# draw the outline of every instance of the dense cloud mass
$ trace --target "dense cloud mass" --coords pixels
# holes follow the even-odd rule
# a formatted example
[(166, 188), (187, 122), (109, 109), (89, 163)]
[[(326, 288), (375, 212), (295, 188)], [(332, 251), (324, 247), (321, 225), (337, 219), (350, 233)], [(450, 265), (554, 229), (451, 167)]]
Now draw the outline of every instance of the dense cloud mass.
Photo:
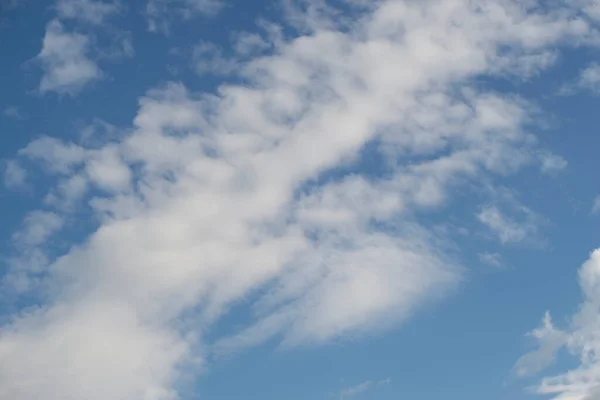
[[(43, 305), (22, 311), (0, 330), (0, 398), (15, 400), (170, 400), (186, 396), (178, 389), (184, 366), (200, 371), (210, 355), (234, 352), (275, 337), (287, 346), (328, 342), (387, 329), (402, 322), (426, 302), (440, 298), (461, 281), (463, 268), (420, 216), (445, 205), (462, 185), (493, 182), (493, 176), (512, 174), (540, 160), (542, 172), (564, 168), (527, 130), (536, 108), (524, 98), (487, 89), (474, 79), (508, 76), (531, 77), (554, 62), (561, 46), (598, 44), (593, 19), (599, 16), (593, 2), (538, 7), (534, 1), (500, 0), (384, 0), (357, 9), (361, 16), (354, 21), (333, 19), (331, 10), (315, 7), (293, 18), (307, 21), (305, 34), (275, 42), (271, 53), (247, 58), (236, 68), (243, 83), (222, 84), (216, 94), (194, 93), (181, 82), (167, 83), (148, 91), (139, 101), (138, 113), (119, 139), (88, 147), (47, 137), (37, 139), (19, 152), (20, 159), (36, 162), (58, 180), (44, 201), (58, 210), (30, 213), (15, 238), (24, 251), (4, 279), (4, 285), (24, 296), (32, 292), (43, 293)], [(71, 92), (101, 74), (93, 62), (80, 55), (87, 43), (83, 36), (64, 36), (60, 23), (50, 23), (40, 60), (49, 69), (39, 89)], [(45, 245), (77, 208), (89, 206), (100, 224), (92, 234), (52, 262)], [(525, 225), (507, 219), (492, 205), (475, 216), (494, 231), (503, 243), (518, 240), (536, 230), (531, 212), (524, 208)], [(241, 300), (251, 300), (249, 325), (211, 341), (204, 340), (208, 329)], [(596, 364), (559, 378), (570, 382), (544, 381), (539, 391), (558, 394), (559, 400), (583, 400), (586, 392), (573, 389)], [(366, 146), (375, 146), (387, 172), (381, 176), (343, 172), (359, 161)], [(59, 11), (68, 17), (89, 2), (72, 3)], [(199, 6), (189, 13), (203, 12), (213, 1), (179, 2)], [(151, 0), (148, 12), (158, 14), (164, 1)], [(581, 272), (592, 275), (598, 252)], [(594, 287), (585, 286), (586, 295), (594, 302)], [(577, 334), (568, 343), (583, 343)], [(69, 73), (74, 67), (85, 67), (77, 74)], [(585, 350), (586, 357), (596, 357), (592, 350)]]

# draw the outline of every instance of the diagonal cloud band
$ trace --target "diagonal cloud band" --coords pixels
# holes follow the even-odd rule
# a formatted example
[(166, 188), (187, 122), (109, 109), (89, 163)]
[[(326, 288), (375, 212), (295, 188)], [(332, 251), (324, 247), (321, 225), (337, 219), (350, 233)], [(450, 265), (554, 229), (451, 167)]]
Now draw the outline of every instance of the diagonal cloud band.
[[(119, 140), (89, 148), (48, 138), (37, 139), (21, 152), (21, 156), (41, 162), (59, 180), (53, 194), (72, 204), (87, 204), (101, 223), (86, 239), (49, 264), (42, 274), (18, 262), (5, 278), (5, 283), (22, 282), (19, 287), (43, 293), (42, 305), (15, 315), (0, 331), (0, 398), (64, 400), (171, 400), (182, 395), (179, 384), (185, 366), (201, 371), (209, 354), (235, 351), (279, 335), (284, 345), (322, 343), (390, 328), (408, 318), (418, 307), (447, 293), (462, 279), (462, 268), (419, 215), (443, 206), (463, 184), (484, 181), (497, 174), (513, 174), (536, 158), (536, 138), (527, 131), (533, 108), (526, 100), (474, 86), (474, 79), (511, 74), (525, 77), (549, 66), (549, 54), (562, 45), (594, 43), (596, 35), (589, 18), (564, 5), (542, 10), (529, 1), (493, 0), (474, 2), (463, 0), (394, 1), (380, 1), (350, 25), (339, 26), (325, 15), (314, 17), (312, 32), (280, 43), (272, 54), (251, 59), (241, 68), (241, 83), (222, 85), (216, 94), (193, 94), (181, 83), (170, 83), (150, 91), (140, 99), (132, 129)], [(251, 322), (240, 331), (227, 332), (208, 342), (208, 331), (232, 306), (251, 298)], [(348, 169), (361, 159), (361, 150), (373, 144), (386, 172), (383, 177)], [(44, 244), (19, 235), (42, 252)], [(61, 218), (70, 218), (66, 207)]]

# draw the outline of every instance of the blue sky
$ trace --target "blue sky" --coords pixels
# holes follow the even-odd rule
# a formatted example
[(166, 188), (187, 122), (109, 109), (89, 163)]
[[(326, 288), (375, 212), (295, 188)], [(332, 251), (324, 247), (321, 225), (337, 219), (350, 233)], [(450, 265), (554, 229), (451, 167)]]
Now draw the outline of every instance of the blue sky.
[(332, 399), (600, 400), (600, 326), (599, 171), (600, 3), (596, 0), (542, 2), (507, 0), (259, 0), (0, 0), (0, 203), (2, 214), (0, 253), (0, 399), (23, 400)]

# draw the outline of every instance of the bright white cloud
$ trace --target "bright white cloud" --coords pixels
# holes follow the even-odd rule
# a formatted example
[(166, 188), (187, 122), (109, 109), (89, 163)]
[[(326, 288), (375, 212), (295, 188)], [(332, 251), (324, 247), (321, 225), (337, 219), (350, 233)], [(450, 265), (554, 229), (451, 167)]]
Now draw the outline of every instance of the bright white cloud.
[[(190, 92), (183, 84), (169, 83), (143, 95), (129, 134), (106, 145), (89, 148), (42, 137), (20, 152), (65, 179), (85, 179), (77, 188), (98, 187), (87, 199), (101, 226), (49, 266), (43, 283), (50, 288), (41, 309), (18, 316), (0, 331), (0, 398), (63, 400), (174, 400), (182, 369), (195, 371), (203, 365), (206, 354), (238, 350), (276, 336), (287, 346), (341, 340), (390, 328), (408, 319), (423, 303), (440, 298), (460, 282), (463, 268), (437, 244), (437, 239), (419, 215), (443, 206), (462, 184), (492, 180), (493, 175), (517, 172), (535, 153), (535, 142), (525, 130), (531, 108), (523, 99), (473, 88), (472, 79), (491, 74), (522, 73), (520, 66), (530, 64), (529, 56), (590, 34), (585, 21), (554, 10), (530, 9), (517, 0), (401, 2), (392, 0), (379, 2), (365, 15), (341, 26), (324, 14), (311, 21), (311, 33), (279, 43), (270, 55), (253, 58), (240, 68), (245, 84), (221, 85), (217, 96)], [(203, 342), (203, 332), (242, 299), (251, 299), (249, 324), (238, 331), (229, 331), (212, 343)], [(361, 173), (335, 178), (340, 167), (350, 167), (366, 144), (377, 143), (390, 171), (378, 178)], [(516, 227), (505, 238), (512, 241)]]
[(53, 20), (47, 26), (42, 49), (37, 58), (42, 66), (43, 74), (39, 87), (40, 93), (53, 92), (74, 95), (80, 91), (86, 85), (102, 77), (102, 72), (93, 60), (88, 58), (89, 40), (87, 36), (77, 33), (70, 33), (65, 31), (62, 24), (57, 20)]
[(597, 333), (600, 328), (600, 313), (597, 308), (600, 303), (600, 249), (594, 251), (579, 270), (579, 284), (583, 293), (584, 300), (576, 313), (569, 320), (570, 324), (566, 330), (560, 330), (554, 327), (550, 321), (549, 313), (545, 317), (543, 326), (530, 334), (539, 341), (539, 348), (521, 358), (515, 367), (520, 374), (535, 373), (553, 361), (556, 353), (561, 347), (566, 347), (571, 354), (579, 359), (579, 364), (568, 371), (555, 376), (544, 377), (536, 389), (539, 394), (550, 395), (553, 400), (589, 400), (598, 398), (600, 383), (600, 340)]
[(188, 20), (197, 16), (211, 16), (216, 14), (220, 11), (224, 4), (222, 0), (148, 0), (146, 8), (146, 12), (149, 30), (153, 32), (159, 32), (168, 33), (171, 23), (173, 19), (181, 19)]

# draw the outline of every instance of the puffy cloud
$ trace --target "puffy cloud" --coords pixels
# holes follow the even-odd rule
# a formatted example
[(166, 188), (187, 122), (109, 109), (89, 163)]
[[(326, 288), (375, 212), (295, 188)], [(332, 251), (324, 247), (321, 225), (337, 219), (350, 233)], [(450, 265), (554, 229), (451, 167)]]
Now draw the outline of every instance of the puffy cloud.
[[(58, 0), (53, 8), (57, 16), (47, 26), (42, 49), (37, 58), (43, 70), (43, 74), (39, 87), (40, 93), (53, 92), (75, 96), (91, 83), (106, 76), (98, 64), (103, 60), (116, 60), (135, 55), (131, 33), (116, 27), (107, 22), (110, 16), (120, 13), (122, 9), (120, 0)], [(77, 29), (65, 29), (65, 21), (69, 22), (74, 21)]]
[(56, 173), (65, 174), (70, 173), (75, 166), (83, 162), (85, 155), (85, 150), (81, 147), (75, 144), (69, 143), (64, 143), (57, 139), (48, 136), (44, 136), (31, 142), (24, 148), (19, 151), (20, 154), (34, 160), (41, 162), (48, 171)]
[(103, 74), (95, 62), (88, 57), (89, 45), (89, 38), (83, 34), (65, 32), (61, 23), (57, 20), (53, 20), (47, 26), (42, 49), (37, 57), (43, 69), (43, 75), (39, 87), (40, 92), (44, 93), (52, 91), (61, 94), (75, 95), (86, 85), (101, 78)]
[(579, 364), (568, 371), (555, 376), (544, 377), (536, 388), (538, 394), (551, 395), (553, 400), (590, 400), (598, 398), (600, 383), (600, 341), (597, 334), (600, 324), (600, 314), (597, 309), (600, 304), (600, 249), (592, 252), (589, 258), (582, 266), (579, 271), (579, 282), (584, 298), (583, 302), (576, 313), (570, 319), (570, 324), (566, 330), (559, 330), (552, 325), (548, 313), (545, 318), (543, 326), (531, 333), (539, 342), (539, 348), (521, 358), (516, 367), (518, 373), (524, 374), (537, 372), (554, 360), (555, 353), (561, 348), (566, 347), (573, 356), (578, 357)]
[(88, 177), (91, 182), (100, 188), (111, 192), (115, 192), (129, 189), (131, 177), (131, 169), (122, 160), (118, 148), (107, 146), (99, 150), (91, 151), (87, 159), (85, 170)]
[[(310, 20), (311, 32), (276, 44), (272, 54), (249, 59), (240, 69), (244, 84), (223, 84), (215, 95), (192, 93), (181, 83), (169, 83), (142, 96), (130, 133), (104, 145), (88, 148), (43, 137), (24, 149), (20, 155), (37, 160), (63, 179), (78, 179), (83, 193), (89, 185), (103, 190), (89, 192), (87, 202), (101, 226), (48, 266), (43, 281), (47, 290), (40, 309), (17, 315), (0, 332), (0, 397), (18, 400), (73, 400), (78, 399), (173, 400), (183, 371), (202, 366), (207, 354), (238, 350), (276, 336), (287, 346), (342, 340), (390, 328), (406, 320), (426, 302), (436, 300), (453, 289), (462, 277), (462, 267), (445, 251), (421, 214), (444, 206), (463, 184), (491, 180), (493, 175), (516, 173), (535, 152), (535, 142), (526, 131), (532, 107), (522, 98), (474, 89), (473, 78), (524, 71), (519, 66), (531, 64), (528, 57), (590, 33), (585, 21), (554, 10), (532, 9), (519, 0), (489, 0), (475, 3), (467, 0), (387, 1), (375, 3), (359, 17), (339, 24), (326, 13)], [(214, 322), (243, 300), (248, 300), (248, 325), (207, 342), (204, 334)], [(358, 167), (366, 147), (375, 146), (385, 174), (375, 174)]]

